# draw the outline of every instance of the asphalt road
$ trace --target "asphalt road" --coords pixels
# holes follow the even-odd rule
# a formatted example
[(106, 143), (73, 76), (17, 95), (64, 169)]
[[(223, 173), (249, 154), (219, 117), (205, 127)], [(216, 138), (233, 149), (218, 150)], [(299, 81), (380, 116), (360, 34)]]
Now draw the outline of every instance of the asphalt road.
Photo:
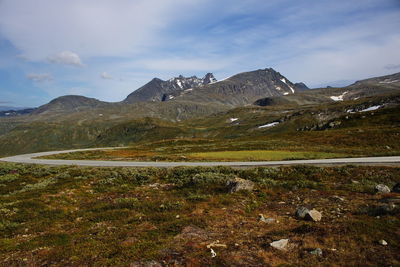
[(58, 151), (53, 151), (20, 155), (4, 158), (0, 158), (0, 161), (8, 162), (34, 164), (49, 165), (70, 165), (85, 166), (108, 167), (166, 167), (189, 166), (232, 166), (241, 167), (264, 166), (301, 165), (339, 165), (348, 164), (383, 165), (396, 165), (400, 164), (400, 156), (382, 157), (347, 158), (324, 159), (308, 160), (269, 161), (241, 162), (147, 162), (125, 161), (108, 161), (86, 160), (63, 160), (41, 159), (36, 159), (36, 157), (47, 156), (56, 154), (83, 151), (117, 149), (122, 147), (112, 148), (81, 149)]

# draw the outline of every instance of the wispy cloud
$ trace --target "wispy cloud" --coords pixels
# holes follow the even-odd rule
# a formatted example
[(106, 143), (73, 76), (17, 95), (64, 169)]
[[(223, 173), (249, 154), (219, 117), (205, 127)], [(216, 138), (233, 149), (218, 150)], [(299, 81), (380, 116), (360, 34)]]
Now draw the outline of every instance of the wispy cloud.
[(64, 51), (55, 55), (48, 57), (48, 61), (52, 63), (59, 64), (76, 66), (77, 67), (81, 67), (84, 65), (83, 64), (79, 55), (73, 52), (69, 51)]
[(52, 81), (53, 79), (52, 75), (51, 75), (47, 73), (43, 74), (29, 73), (31, 74), (27, 74), (26, 77), (28, 79), (35, 82), (43, 82)]
[[(50, 83), (35, 83), (30, 90), (41, 90), (52, 96), (74, 92), (113, 101), (120, 100), (155, 76), (165, 79), (178, 75), (202, 75), (206, 72), (214, 72), (217, 78), (224, 78), (239, 72), (272, 66), (293, 81), (303, 81), (312, 86), (340, 80), (353, 80), (387, 74), (399, 69), (400, 55), (400, 4), (398, 0), (339, 0), (335, 1), (249, 0), (121, 0), (117, 1), (101, 0), (0, 0), (0, 40), (6, 40), (7, 44), (3, 54), (0, 41), (0, 59), (8, 58), (0, 62), (0, 70), (19, 70), (19, 77), (29, 73), (51, 73), (58, 79)], [(5, 84), (4, 79), (0, 79), (0, 87), (12, 89), (12, 80)], [(18, 54), (23, 55), (23, 61), (15, 58)], [(65, 65), (75, 66), (80, 68), (64, 68)]]
[(104, 72), (100, 74), (100, 76), (102, 79), (109, 80), (113, 80), (114, 79), (111, 75), (106, 72)]

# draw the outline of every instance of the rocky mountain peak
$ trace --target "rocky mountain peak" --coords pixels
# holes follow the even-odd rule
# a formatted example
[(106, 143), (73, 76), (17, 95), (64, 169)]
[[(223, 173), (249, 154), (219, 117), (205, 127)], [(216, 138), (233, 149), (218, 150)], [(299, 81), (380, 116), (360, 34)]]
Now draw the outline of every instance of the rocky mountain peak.
[(213, 73), (208, 73), (204, 76), (203, 80), (203, 84), (208, 84), (212, 83), (217, 82), (217, 80), (214, 76)]
[(165, 81), (155, 78), (150, 82), (132, 93), (125, 99), (125, 102), (133, 103), (147, 101), (165, 101), (171, 99), (181, 94), (186, 90), (195, 88), (212, 83), (217, 81), (212, 73), (208, 73), (202, 78), (198, 78), (197, 76), (185, 77), (181, 75), (178, 76)]

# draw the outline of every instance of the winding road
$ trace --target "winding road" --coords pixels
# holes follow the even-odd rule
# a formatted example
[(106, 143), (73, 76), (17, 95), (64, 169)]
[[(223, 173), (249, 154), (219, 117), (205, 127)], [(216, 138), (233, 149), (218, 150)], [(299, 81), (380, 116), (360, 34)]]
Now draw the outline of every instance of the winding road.
[(43, 152), (37, 153), (18, 155), (4, 158), (0, 158), (0, 161), (7, 162), (32, 164), (51, 165), (71, 165), (82, 166), (105, 167), (166, 167), (189, 166), (227, 166), (244, 167), (267, 166), (298, 165), (339, 165), (350, 164), (373, 165), (400, 165), (400, 156), (382, 157), (345, 158), (326, 159), (304, 160), (271, 161), (238, 162), (147, 162), (125, 161), (111, 161), (89, 160), (66, 160), (44, 159), (37, 159), (37, 157), (48, 156), (56, 154), (76, 152), (84, 151), (103, 150), (119, 149), (122, 147), (113, 147), (109, 148), (99, 148), (81, 149), (58, 151)]

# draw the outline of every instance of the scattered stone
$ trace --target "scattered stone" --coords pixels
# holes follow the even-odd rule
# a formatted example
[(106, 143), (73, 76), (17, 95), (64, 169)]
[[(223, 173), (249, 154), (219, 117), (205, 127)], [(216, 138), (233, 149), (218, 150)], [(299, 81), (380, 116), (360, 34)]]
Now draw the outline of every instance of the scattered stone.
[(219, 243), (220, 242), (218, 239), (217, 241), (210, 243), (212, 244), (207, 245), (207, 249), (208, 247), (209, 249), (213, 247), (218, 247), (227, 248), (227, 245)]
[(322, 217), (322, 214), (318, 211), (314, 209), (310, 211), (306, 214), (305, 219), (308, 220), (318, 222), (316, 221), (321, 221)]
[(309, 210), (305, 207), (301, 207), (297, 208), (297, 209), (295, 213), (295, 215), (297, 218), (304, 219), (305, 217), (309, 212)]
[(400, 183), (396, 183), (393, 188), (392, 191), (396, 193), (400, 193)]
[(150, 188), (155, 189), (160, 189), (169, 190), (173, 188), (174, 188), (174, 184), (167, 184), (153, 183), (155, 184), (146, 185)]
[(217, 256), (216, 252), (211, 248), (210, 249), (212, 259), (213, 258)]
[(279, 250), (286, 251), (288, 246), (289, 240), (290, 239), (280, 239), (282, 240), (275, 241), (271, 243), (270, 242), (270, 246), (274, 248)]
[(376, 189), (377, 193), (390, 193), (390, 191), (391, 191), (389, 187), (383, 184), (379, 184), (375, 186), (375, 191)]
[(342, 197), (335, 195), (331, 197), (332, 200), (337, 201), (344, 201), (346, 200)]
[(240, 191), (252, 191), (254, 188), (254, 182), (240, 178), (236, 178), (228, 180), (226, 186), (227, 184), (228, 190), (231, 194), (232, 193)]
[(323, 254), (322, 249), (318, 248), (316, 248), (316, 249), (310, 252), (310, 254), (318, 256), (322, 256)]
[(381, 245), (386, 246), (389, 244), (384, 240), (380, 240), (379, 243)]
[(259, 214), (259, 221), (269, 224), (275, 222), (275, 219), (273, 218), (265, 218), (263, 214)]

